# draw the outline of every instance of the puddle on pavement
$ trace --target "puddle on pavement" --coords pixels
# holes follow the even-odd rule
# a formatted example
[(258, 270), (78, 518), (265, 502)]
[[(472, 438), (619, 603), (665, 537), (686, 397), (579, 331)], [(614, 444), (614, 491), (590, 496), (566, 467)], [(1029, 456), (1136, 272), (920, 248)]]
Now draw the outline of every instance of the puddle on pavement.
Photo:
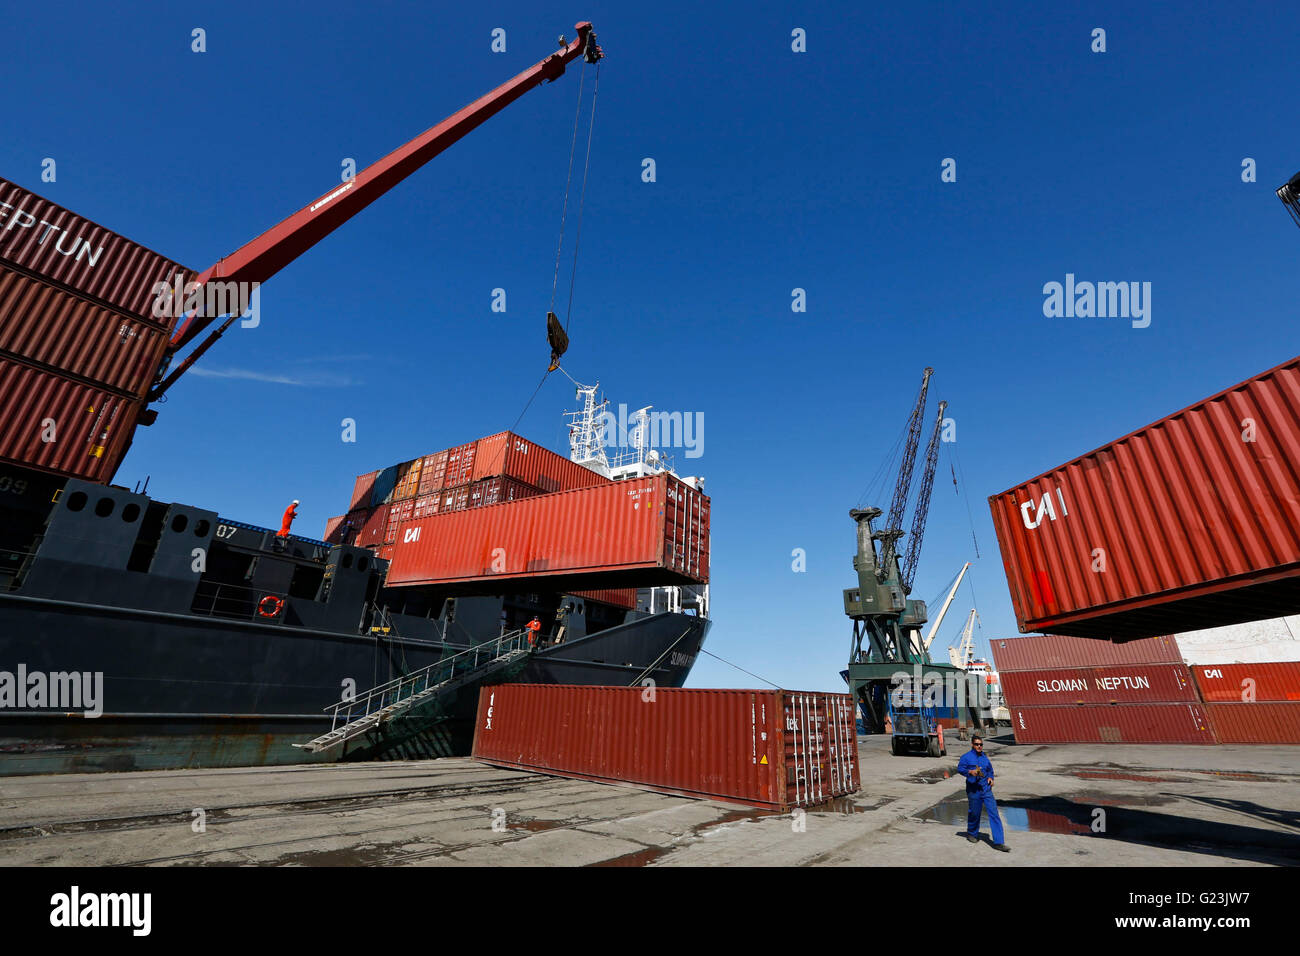
[(808, 812), (821, 812), (848, 815), (866, 812), (877, 807), (864, 807), (856, 805), (851, 797), (846, 796), (833, 799), (829, 801), (806, 808)]
[[(929, 822), (935, 822), (965, 828), (967, 824), (968, 802), (963, 794), (956, 798), (950, 798), (916, 814), (916, 818)], [(1027, 809), (1000, 806), (1000, 814), (1005, 828), (1012, 831), (1027, 831), (1031, 829)], [(982, 816), (981, 827), (987, 829), (987, 817)], [(1088, 832), (1085, 824), (1082, 832)]]
[(940, 767), (923, 771), (913, 774), (906, 778), (908, 781), (916, 783), (934, 784), (942, 781), (951, 778), (953, 772), (949, 769)]
[(668, 847), (647, 847), (641, 850), (610, 859), (589, 864), (590, 867), (639, 867), (646, 866), (670, 852), (672, 848)]
[(1102, 779), (1141, 782), (1182, 783), (1187, 781), (1177, 778), (1165, 777), (1142, 773), (1127, 773), (1110, 770), (1076, 770), (1068, 772), (1072, 775), (1084, 779)]

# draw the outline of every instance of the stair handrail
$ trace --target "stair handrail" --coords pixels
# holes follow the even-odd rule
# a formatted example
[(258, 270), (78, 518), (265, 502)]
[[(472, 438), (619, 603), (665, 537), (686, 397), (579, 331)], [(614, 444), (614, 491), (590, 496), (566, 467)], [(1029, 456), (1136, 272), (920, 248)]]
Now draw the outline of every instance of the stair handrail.
[[(443, 658), (418, 670), (373, 687), (364, 694), (354, 698), (337, 702), (324, 708), (324, 712), (332, 715), (331, 732), (340, 726), (340, 717), (344, 717), (342, 726), (363, 719), (378, 711), (454, 677), (458, 665), (472, 655), (474, 663), (467, 669), (472, 670), (480, 666), (479, 661), (488, 647), (493, 651), (484, 664), (523, 648), (527, 632), (525, 627), (471, 647), (450, 657)], [(435, 670), (449, 668), (449, 672), (436, 681), (428, 680)], [(408, 684), (412, 690), (405, 694), (400, 693)]]

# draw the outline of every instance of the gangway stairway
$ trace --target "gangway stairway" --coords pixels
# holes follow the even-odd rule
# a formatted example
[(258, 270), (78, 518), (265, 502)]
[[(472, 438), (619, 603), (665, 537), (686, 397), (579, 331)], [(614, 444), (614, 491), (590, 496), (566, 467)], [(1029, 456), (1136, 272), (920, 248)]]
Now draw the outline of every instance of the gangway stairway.
[(440, 696), (470, 683), (477, 682), (505, 670), (531, 653), (526, 629), (520, 629), (475, 646), (413, 672), (377, 686), (352, 700), (345, 700), (326, 708), (325, 712), (332, 715), (331, 730), (307, 743), (292, 746), (314, 753), (320, 753), (376, 730), (386, 723), (418, 706), (434, 701)]

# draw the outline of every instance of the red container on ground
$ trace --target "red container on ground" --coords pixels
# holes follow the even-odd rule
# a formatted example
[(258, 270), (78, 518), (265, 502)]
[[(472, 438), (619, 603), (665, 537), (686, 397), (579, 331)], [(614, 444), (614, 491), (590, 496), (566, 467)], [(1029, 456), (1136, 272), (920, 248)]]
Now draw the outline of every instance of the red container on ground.
[(1150, 704), (1090, 704), (1067, 706), (1009, 707), (1014, 735), (1018, 744), (1087, 743), (1212, 744), (1216, 741), (1203, 705), (1196, 703), (1154, 703)]
[[(485, 581), (501, 577), (528, 578), (599, 574), (604, 576), (642, 570), (637, 583), (706, 583), (708, 574), (709, 517), (707, 497), (669, 474), (517, 500), (494, 506), (440, 514), (413, 522), (404, 530), (388, 578), (389, 585)], [(602, 584), (616, 585), (621, 581), (601, 580)]]
[(1257, 702), (1250, 703), (1209, 703), (1205, 705), (1220, 744), (1300, 744), (1300, 702)]
[(0, 394), (6, 398), (5, 414), (0, 417), (0, 463), (9, 462), (47, 472), (102, 482), (110, 481), (130, 445), (142, 403), (20, 363), (0, 358)]
[(455, 488), (468, 485), (473, 481), (474, 466), (477, 442), (471, 442), (448, 450), (444, 482), (444, 488)]
[(1192, 665), (1191, 670), (1203, 700), (1207, 702), (1282, 702), (1289, 701), (1300, 702), (1300, 662), (1259, 663)]
[(349, 507), (349, 512), (365, 509), (369, 509), (372, 503), (371, 497), (374, 484), (380, 472), (376, 471), (356, 477)]
[(1182, 662), (1152, 665), (1122, 665), (1099, 668), (1056, 668), (1043, 670), (1000, 672), (1001, 689), (1009, 707), (1029, 707), (1085, 703), (1108, 704), (1113, 702), (1136, 703), (1196, 702), (1198, 698), (1192, 676)]
[(49, 369), (58, 370), (137, 399), (145, 397), (159, 368), (168, 340), (168, 325), (165, 321), (141, 319), (91, 302), (0, 265), (0, 351)]
[[(141, 318), (151, 320), (158, 282), (172, 288), (175, 276), (181, 276), (181, 286), (195, 277), (192, 271), (124, 237), (67, 210), (0, 177), (0, 261), (56, 285), (60, 285), (80, 295)], [(160, 320), (168, 331), (176, 325), (175, 316)]]
[(603, 589), (591, 591), (574, 591), (570, 592), (574, 597), (627, 609), (635, 609), (637, 602), (637, 588), (627, 588), (625, 589)]
[(1300, 612), (1300, 358), (1296, 358), (989, 499), (1019, 628), (1118, 639), (1210, 627)]
[(1052, 668), (1091, 667), (1165, 663), (1183, 664), (1182, 658), (1175, 639), (1168, 635), (1118, 643), (1107, 640), (1050, 635), (1031, 635), (1017, 638), (995, 639), (990, 642), (996, 670), (1001, 673), (1023, 670), (1042, 670)]
[(420, 482), (418, 490), (420, 496), (430, 495), (441, 490), (444, 486), (446, 468), (449, 452), (443, 451), (432, 455), (425, 456), (422, 462)]
[(859, 790), (855, 712), (848, 695), (759, 690), (655, 689), (652, 699), (644, 696), (644, 688), (508, 684), (481, 689), (472, 757), (491, 764), (566, 777), (625, 784), (656, 791), (738, 803), (785, 812), (791, 808), (813, 806)]
[(472, 476), (475, 481), (498, 476), (510, 478), (546, 493), (573, 489), (610, 482), (606, 478), (512, 432), (504, 432), (478, 440)]

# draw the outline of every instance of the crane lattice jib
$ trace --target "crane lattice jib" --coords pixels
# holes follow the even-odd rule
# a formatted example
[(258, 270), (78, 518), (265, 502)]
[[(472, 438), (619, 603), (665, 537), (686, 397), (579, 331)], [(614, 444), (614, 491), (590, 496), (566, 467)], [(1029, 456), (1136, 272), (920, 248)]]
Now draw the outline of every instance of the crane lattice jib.
[(947, 403), (942, 401), (938, 404), (938, 412), (927, 448), (919, 493), (910, 533), (908, 537), (908, 548), (900, 570), (903, 588), (906, 592), (910, 592), (919, 558), (920, 550), (925, 528), (939, 451), (939, 445)]
[(928, 367), (924, 370), (922, 382), (916, 403), (909, 418), (903, 459), (884, 527), (886, 533), (881, 566), (882, 572), (888, 575), (892, 556), (896, 546), (897, 535), (887, 533), (900, 531), (912, 481), (915, 460), (922, 428), (929, 383), (934, 368)]

